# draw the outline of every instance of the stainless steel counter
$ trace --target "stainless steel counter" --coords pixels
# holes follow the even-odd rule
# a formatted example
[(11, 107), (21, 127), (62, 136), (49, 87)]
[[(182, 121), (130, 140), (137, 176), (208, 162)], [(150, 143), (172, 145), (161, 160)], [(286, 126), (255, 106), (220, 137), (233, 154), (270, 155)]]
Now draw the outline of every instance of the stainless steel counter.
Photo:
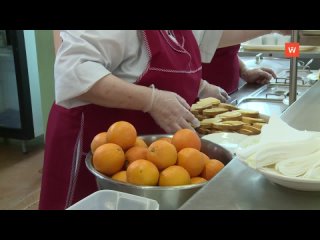
[(281, 118), (291, 126), (299, 130), (320, 131), (320, 81), (318, 81), (312, 88), (292, 105), (281, 115)]
[[(181, 206), (180, 210), (207, 209), (260, 209), (320, 209), (320, 192), (307, 192), (288, 189), (272, 183), (267, 180), (264, 176), (247, 167), (235, 157), (219, 174), (188, 200), (185, 204)], [(305, 94), (282, 114), (280, 117), (290, 125), (301, 130), (309, 130), (320, 131), (320, 82), (318, 82)]]

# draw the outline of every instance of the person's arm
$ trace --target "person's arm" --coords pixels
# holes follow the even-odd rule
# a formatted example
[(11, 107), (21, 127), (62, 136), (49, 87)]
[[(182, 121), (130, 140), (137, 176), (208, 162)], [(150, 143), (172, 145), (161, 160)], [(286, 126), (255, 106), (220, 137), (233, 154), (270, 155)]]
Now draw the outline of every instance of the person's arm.
[(204, 63), (210, 63), (215, 52), (218, 47), (223, 30), (192, 30), (195, 37), (199, 46), (200, 53), (201, 55), (201, 61)]
[(120, 31), (94, 30), (90, 31), (86, 30), (61, 30), (60, 34), (62, 42), (57, 53), (54, 67), (56, 103), (64, 107), (68, 108), (85, 104), (88, 102), (81, 102), (79, 96), (87, 92), (93, 85), (106, 76), (110, 75), (127, 56), (127, 51), (128, 42), (131, 41), (132, 45), (137, 46), (138, 52), (139, 40), (136, 31)]
[(194, 35), (198, 43), (201, 55), (201, 61), (204, 63), (210, 63), (215, 52), (217, 48), (219, 48), (236, 45), (254, 38), (274, 32), (279, 33), (283, 35), (288, 35), (292, 31), (288, 30), (193, 30)]
[(62, 40), (60, 37), (60, 31), (58, 30), (53, 30), (53, 37), (54, 45), (55, 53), (57, 53), (57, 51), (61, 44)]
[(55, 67), (56, 87), (56, 98), (57, 104), (68, 107), (73, 107), (67, 102), (71, 99), (76, 99), (83, 103), (91, 103), (106, 107), (143, 111), (149, 113), (158, 125), (164, 129), (167, 133), (173, 133), (182, 128), (191, 128), (190, 123), (197, 127), (199, 126), (199, 122), (189, 110), (190, 107), (184, 99), (175, 93), (142, 86), (130, 83), (112, 74), (113, 70), (121, 65), (123, 61), (127, 58), (128, 50), (135, 54), (144, 42), (139, 37), (137, 31), (104, 31), (64, 31), (60, 33), (63, 38), (63, 42), (57, 55)]
[(239, 75), (242, 79), (242, 76), (244, 76), (246, 71), (247, 71), (247, 68), (244, 62), (243, 62), (239, 56), (238, 55), (239, 65)]
[(251, 39), (264, 35), (271, 33), (272, 33), (272, 30), (224, 30), (221, 37), (219, 45), (219, 48), (235, 45), (239, 44), (240, 43), (245, 42)]
[(261, 67), (261, 68), (248, 69), (243, 61), (238, 56), (239, 61), (239, 65), (240, 67), (239, 71), (240, 75), (241, 78), (248, 83), (252, 83), (265, 84), (269, 82), (272, 78), (276, 78), (276, 75), (272, 69), (268, 68)]
[(213, 97), (218, 99), (222, 102), (225, 102), (230, 98), (226, 91), (220, 87), (212, 84), (210, 84), (205, 80), (202, 79), (200, 83), (199, 91), (198, 92), (198, 96), (200, 99), (204, 98)]
[(291, 30), (224, 30), (221, 37), (220, 42), (218, 47), (220, 48), (239, 44), (260, 36), (272, 33), (278, 33), (283, 35), (287, 35), (291, 33)]
[(98, 81), (86, 92), (77, 97), (83, 101), (84, 101), (96, 104), (97, 105), (113, 108), (118, 108), (142, 111), (148, 107), (148, 100), (152, 98), (152, 89), (147, 87), (129, 83), (111, 74), (105, 76)]

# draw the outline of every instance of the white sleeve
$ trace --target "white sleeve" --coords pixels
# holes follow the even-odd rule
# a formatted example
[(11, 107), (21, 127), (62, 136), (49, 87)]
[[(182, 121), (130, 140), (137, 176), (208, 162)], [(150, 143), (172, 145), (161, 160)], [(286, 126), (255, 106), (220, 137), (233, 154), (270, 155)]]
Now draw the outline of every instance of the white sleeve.
[(57, 54), (56, 59), (54, 72), (55, 76), (55, 85), (56, 103), (66, 107), (72, 107), (67, 105), (68, 100), (72, 99), (86, 92), (100, 79), (109, 74), (121, 64), (126, 57), (127, 48), (131, 45), (139, 46), (139, 41), (137, 31), (109, 30), (70, 30), (68, 31), (61, 31), (62, 44)]
[(193, 30), (194, 35), (198, 43), (200, 49), (201, 57), (201, 61), (205, 63), (210, 63), (219, 44), (223, 31), (224, 30)]

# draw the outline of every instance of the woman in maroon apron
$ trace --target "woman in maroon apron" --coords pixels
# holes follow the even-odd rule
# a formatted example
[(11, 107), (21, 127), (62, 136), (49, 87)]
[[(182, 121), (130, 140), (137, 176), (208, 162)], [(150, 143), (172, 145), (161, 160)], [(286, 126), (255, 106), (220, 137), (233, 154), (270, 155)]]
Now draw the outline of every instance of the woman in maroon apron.
[(208, 82), (219, 86), (225, 90), (229, 94), (233, 93), (238, 89), (239, 75), (240, 68), (239, 66), (238, 53), (240, 45), (236, 45), (234, 46), (226, 47), (217, 49), (211, 62), (202, 64), (203, 68), (203, 79), (207, 80)]
[[(97, 133), (107, 130), (110, 125), (115, 122), (120, 120), (127, 121), (133, 124), (137, 130), (138, 134), (157, 134), (164, 133), (164, 130), (157, 125), (152, 117), (147, 113), (140, 111), (101, 107), (101, 106), (90, 104), (69, 109), (53, 104), (49, 117), (46, 135), (46, 145), (42, 184), (39, 209), (64, 209), (97, 190), (97, 186), (94, 177), (86, 168), (84, 161), (86, 153), (90, 150), (90, 142)], [(202, 73), (199, 49), (197, 44), (191, 31), (173, 31), (176, 41), (172, 40), (165, 31), (152, 30), (143, 32), (144, 42), (147, 47), (149, 56), (149, 63), (145, 71), (135, 84), (146, 86), (154, 85), (158, 89), (169, 91), (179, 94), (189, 105), (193, 103), (197, 97)]]
[(203, 70), (203, 79), (207, 80), (210, 83), (219, 86), (225, 90), (229, 94), (231, 94), (238, 90), (238, 88), (240, 77), (248, 83), (253, 83), (264, 84), (268, 82), (272, 77), (276, 77), (275, 73), (271, 69), (267, 68), (258, 68), (250, 70), (246, 68), (244, 63), (239, 59), (238, 54), (239, 49), (241, 45), (235, 45), (233, 46), (225, 47), (217, 49), (210, 63), (202, 63)]

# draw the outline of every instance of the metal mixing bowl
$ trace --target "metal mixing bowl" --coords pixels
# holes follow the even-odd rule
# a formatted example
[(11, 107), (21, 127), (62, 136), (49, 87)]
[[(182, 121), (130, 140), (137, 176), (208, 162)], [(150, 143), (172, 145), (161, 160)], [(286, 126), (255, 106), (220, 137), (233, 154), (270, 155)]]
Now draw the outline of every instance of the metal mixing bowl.
[[(107, 189), (119, 191), (133, 194), (149, 198), (156, 200), (159, 204), (161, 209), (177, 209), (202, 187), (207, 183), (178, 186), (173, 187), (151, 186), (139, 186), (114, 180), (99, 172), (93, 167), (92, 162), (92, 154), (88, 153), (86, 157), (86, 165), (90, 172), (95, 175), (99, 190), (100, 189)], [(221, 146), (211, 142), (207, 140), (201, 139), (202, 146), (201, 151), (206, 154), (211, 158), (218, 159), (226, 165), (230, 162), (233, 156), (230, 152)], [(145, 136), (140, 136), (148, 145), (152, 142), (162, 137), (172, 137), (172, 135), (143, 135)]]

